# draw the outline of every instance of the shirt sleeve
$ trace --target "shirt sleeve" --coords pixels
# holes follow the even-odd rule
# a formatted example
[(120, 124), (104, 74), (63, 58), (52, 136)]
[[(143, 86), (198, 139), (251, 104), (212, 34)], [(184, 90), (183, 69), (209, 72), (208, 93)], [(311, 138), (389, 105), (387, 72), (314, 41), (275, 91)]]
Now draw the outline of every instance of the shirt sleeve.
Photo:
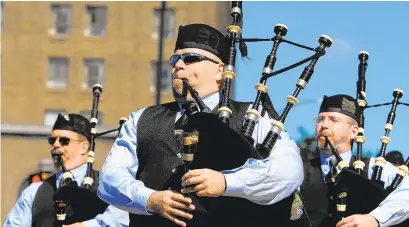
[(82, 223), (87, 227), (125, 227), (129, 225), (129, 216), (128, 212), (126, 212), (115, 207), (111, 205), (109, 206), (108, 206), (105, 212), (96, 216), (95, 218), (84, 222)]
[[(409, 208), (408, 204), (409, 198), (409, 180), (407, 175), (402, 181), (399, 187), (398, 187), (382, 201), (380, 205), (368, 214), (375, 218), (379, 221), (380, 227), (385, 227), (395, 225), (400, 223), (409, 218)], [(387, 188), (392, 182), (398, 172), (398, 168), (388, 162), (386, 162), (381, 176), (381, 180), (385, 183), (384, 187)], [(374, 158), (370, 158), (368, 176), (370, 179), (374, 170), (375, 164)]]
[(381, 203), (376, 209), (368, 214), (375, 218), (379, 221), (380, 227), (386, 227), (395, 225), (400, 223), (409, 218), (409, 208), (408, 204), (409, 198), (409, 178), (407, 175), (402, 181), (399, 187), (398, 187), (383, 201)]
[[(299, 149), (294, 140), (291, 140), (287, 132), (283, 131), (280, 135), (269, 156), (263, 160), (258, 160), (251, 158), (247, 160), (245, 164), (238, 168), (231, 170), (222, 171), (226, 179), (226, 189), (225, 196), (241, 197), (262, 205), (270, 205), (276, 203), (289, 196), (300, 186), (304, 178), (302, 162)], [(257, 143), (262, 143), (265, 137), (270, 130), (272, 120), (266, 115), (260, 119), (253, 133), (253, 137)]]
[(117, 139), (116, 139), (100, 173), (100, 180), (98, 190), (98, 196), (106, 202), (118, 208), (129, 212), (138, 214), (149, 215), (146, 206), (149, 198), (155, 191), (147, 187), (140, 181), (135, 179), (136, 174), (139, 164), (137, 154), (137, 122), (142, 113), (146, 109), (142, 109), (133, 113), (132, 113), (124, 124)]
[(36, 194), (39, 188), (42, 184), (44, 182), (37, 182), (31, 184), (27, 188), (23, 190), (15, 205), (11, 210), (6, 218), (5, 222), (3, 226), (3, 227), (20, 226), (26, 227), (27, 226), (31, 226), (32, 224), (32, 205)]

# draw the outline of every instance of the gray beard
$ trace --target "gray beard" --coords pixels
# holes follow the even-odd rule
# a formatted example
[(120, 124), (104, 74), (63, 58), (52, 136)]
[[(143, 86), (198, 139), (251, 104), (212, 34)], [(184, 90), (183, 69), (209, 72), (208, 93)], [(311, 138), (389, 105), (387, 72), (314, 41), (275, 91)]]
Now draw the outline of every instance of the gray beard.
[(320, 152), (321, 152), (327, 155), (333, 155), (333, 154), (330, 147), (328, 146), (324, 148), (319, 148)]
[(174, 88), (174, 85), (172, 88), (173, 96), (176, 102), (177, 101), (179, 103), (184, 103), (188, 101), (187, 96), (188, 90), (186, 85), (184, 84), (183, 83), (183, 88), (181, 92), (177, 91), (178, 90)]

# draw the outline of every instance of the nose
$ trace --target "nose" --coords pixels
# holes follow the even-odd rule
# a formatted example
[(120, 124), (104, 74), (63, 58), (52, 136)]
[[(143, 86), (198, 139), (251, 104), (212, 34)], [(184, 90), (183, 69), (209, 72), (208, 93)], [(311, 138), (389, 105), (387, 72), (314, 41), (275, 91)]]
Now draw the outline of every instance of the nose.
[(180, 57), (175, 64), (174, 68), (177, 70), (180, 70), (185, 68), (186, 66), (182, 59)]
[(316, 132), (319, 133), (326, 129), (329, 129), (329, 122), (328, 124), (327, 119), (325, 119), (325, 120), (321, 122), (316, 124)]
[(324, 129), (328, 129), (328, 127), (330, 122), (327, 118), (325, 119), (324, 120), (321, 124), (321, 128)]
[(58, 137), (53, 144), (51, 146), (53, 149), (61, 147), (61, 145)]

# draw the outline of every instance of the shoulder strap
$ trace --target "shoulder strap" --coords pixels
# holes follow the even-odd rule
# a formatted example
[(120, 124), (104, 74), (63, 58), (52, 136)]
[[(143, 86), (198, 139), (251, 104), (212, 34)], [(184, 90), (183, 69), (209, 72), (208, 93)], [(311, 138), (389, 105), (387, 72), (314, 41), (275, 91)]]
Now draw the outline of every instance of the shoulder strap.
[(54, 202), (52, 199), (52, 195), (56, 192), (56, 175), (55, 174), (43, 181), (43, 183), (38, 189), (32, 204), (32, 226), (46, 226), (48, 225), (46, 223), (50, 224), (54, 223), (55, 219)]
[(368, 177), (369, 169), (370, 158), (363, 158), (363, 160), (362, 160), (365, 164), (364, 173), (366, 177)]
[(96, 186), (96, 188), (99, 184), (99, 171), (95, 170), (93, 170), (93, 175), (94, 183)]

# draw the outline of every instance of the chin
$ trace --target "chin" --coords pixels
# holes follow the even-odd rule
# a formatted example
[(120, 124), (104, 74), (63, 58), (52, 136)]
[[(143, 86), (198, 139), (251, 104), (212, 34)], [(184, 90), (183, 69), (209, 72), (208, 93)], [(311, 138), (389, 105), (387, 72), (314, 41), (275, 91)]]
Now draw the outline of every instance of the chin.
[(180, 86), (176, 87), (174, 85), (173, 90), (175, 93), (176, 94), (180, 96), (183, 96), (183, 87), (178, 87)]
[(330, 148), (328, 147), (321, 147), (323, 148), (319, 147), (320, 152), (327, 155), (332, 155), (332, 152)]
[(320, 149), (321, 152), (327, 155), (333, 155), (331, 149), (327, 148), (322, 148), (324, 149)]

